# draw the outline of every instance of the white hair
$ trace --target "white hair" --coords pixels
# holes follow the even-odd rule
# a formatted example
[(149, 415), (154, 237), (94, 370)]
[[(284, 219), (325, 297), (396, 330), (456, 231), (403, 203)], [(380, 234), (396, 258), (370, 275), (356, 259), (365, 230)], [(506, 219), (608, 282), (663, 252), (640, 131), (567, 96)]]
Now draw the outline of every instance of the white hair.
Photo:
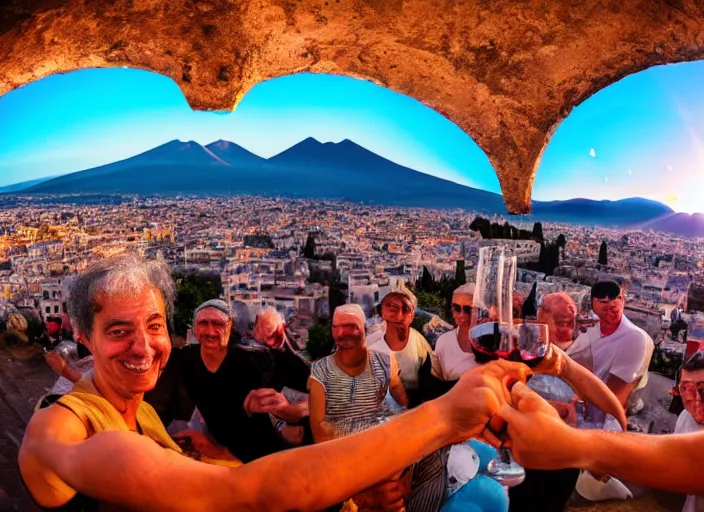
[(467, 283), (460, 286), (454, 290), (453, 295), (465, 295), (472, 296), (475, 294), (476, 284), (474, 283)]
[(94, 262), (81, 273), (73, 277), (64, 284), (68, 293), (67, 307), (70, 319), (78, 331), (88, 339), (92, 332), (94, 315), (100, 306), (98, 296), (103, 293), (108, 301), (114, 295), (129, 295), (135, 300), (145, 288), (152, 287), (159, 291), (163, 300), (168, 321), (172, 318), (176, 293), (176, 285), (172, 278), (170, 268), (162, 259), (148, 260), (134, 253), (128, 253)]
[(335, 317), (339, 314), (347, 314), (356, 318), (358, 321), (360, 329), (364, 331), (366, 323), (366, 316), (363, 310), (360, 305), (352, 303), (338, 306), (334, 311), (333, 316), (333, 323)]

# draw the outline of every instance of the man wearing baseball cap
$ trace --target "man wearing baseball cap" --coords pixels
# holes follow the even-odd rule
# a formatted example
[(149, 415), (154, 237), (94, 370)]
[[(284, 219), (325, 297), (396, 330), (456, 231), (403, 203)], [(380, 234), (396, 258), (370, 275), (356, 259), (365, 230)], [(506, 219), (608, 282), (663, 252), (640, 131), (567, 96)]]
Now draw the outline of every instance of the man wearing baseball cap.
[(647, 333), (632, 323), (624, 314), (625, 292), (617, 281), (604, 280), (594, 283), (591, 292), (592, 309), (599, 319), (598, 323), (581, 335), (567, 351), (572, 357), (591, 369), (611, 390), (627, 410), (635, 403), (637, 396), (633, 393), (645, 387), (648, 377), (648, 369), (654, 348), (653, 341)]
[(421, 333), (411, 327), (417, 306), (417, 298), (405, 285), (394, 289), (382, 298), (378, 308), (379, 313), (383, 320), (382, 328), (367, 337), (367, 345), (369, 349), (388, 354), (394, 353), (399, 367), (401, 379), (408, 395), (411, 407), (419, 404), (420, 398), (418, 391), (419, 387), (419, 370), (429, 357), (435, 376), (439, 375), (439, 364), (431, 347)]

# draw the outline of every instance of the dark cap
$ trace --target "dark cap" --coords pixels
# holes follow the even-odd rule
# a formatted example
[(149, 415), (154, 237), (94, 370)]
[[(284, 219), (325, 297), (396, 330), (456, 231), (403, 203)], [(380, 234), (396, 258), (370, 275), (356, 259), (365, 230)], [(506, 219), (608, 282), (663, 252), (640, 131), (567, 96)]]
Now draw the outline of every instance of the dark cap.
[(591, 299), (603, 299), (607, 298), (612, 300), (618, 297), (621, 293), (621, 286), (615, 281), (611, 280), (597, 281), (592, 287), (591, 292)]

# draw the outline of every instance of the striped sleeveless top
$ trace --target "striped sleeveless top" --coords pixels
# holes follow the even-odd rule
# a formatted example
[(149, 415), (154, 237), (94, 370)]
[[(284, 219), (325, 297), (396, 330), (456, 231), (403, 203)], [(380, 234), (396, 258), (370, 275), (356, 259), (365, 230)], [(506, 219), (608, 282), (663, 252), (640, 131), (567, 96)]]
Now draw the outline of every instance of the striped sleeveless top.
[(374, 419), (380, 414), (381, 406), (388, 389), (390, 380), (390, 356), (376, 351), (368, 350), (368, 360), (366, 368), (360, 375), (353, 377), (344, 372), (336, 363), (333, 355), (328, 356), (313, 363), (311, 377), (317, 381), (324, 387), (326, 395), (326, 416), (325, 421), (332, 423), (354, 420)]

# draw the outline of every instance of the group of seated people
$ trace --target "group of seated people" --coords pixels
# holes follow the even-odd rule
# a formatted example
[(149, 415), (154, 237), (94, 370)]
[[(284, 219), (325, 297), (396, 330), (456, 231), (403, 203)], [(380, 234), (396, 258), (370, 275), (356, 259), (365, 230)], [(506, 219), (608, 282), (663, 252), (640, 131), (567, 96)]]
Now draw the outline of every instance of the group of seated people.
[[(140, 510), (307, 510), (311, 509), (416, 511), (457, 510), (563, 510), (581, 468), (602, 479), (612, 474), (633, 482), (648, 484), (649, 477), (587, 459), (578, 445), (571, 459), (558, 442), (576, 435), (575, 395), (626, 430), (626, 408), (634, 390), (643, 386), (653, 342), (623, 316), (623, 291), (614, 283), (597, 283), (592, 292), (592, 305), (601, 322), (573, 342), (576, 306), (564, 292), (546, 296), (541, 303), (537, 321), (548, 324), (553, 345), (529, 385), (551, 400), (549, 404), (524, 385), (532, 372), (523, 364), (495, 360), (475, 351), (469, 340), (473, 285), (460, 286), (451, 299), (455, 328), (438, 338), (435, 349), (411, 326), (417, 306), (416, 297), (405, 287), (387, 294), (378, 306), (383, 328), (366, 336), (364, 311), (354, 303), (340, 306), (332, 314), (333, 354), (310, 364), (292, 348), (282, 317), (273, 309), (261, 311), (252, 330), (256, 344), (231, 344), (234, 314), (225, 301), (209, 300), (194, 311), (193, 331), (198, 344), (172, 349), (167, 328), (176, 292), (167, 264), (127, 255), (96, 262), (76, 278), (69, 291), (68, 305), (76, 340), (92, 353), (93, 371), (67, 373), (75, 388), (36, 412), (26, 432), (19, 458), (21, 476), (36, 503), (48, 510), (88, 510), (104, 502)], [(478, 475), (448, 500), (448, 446), (470, 440), (479, 459), (491, 458), (498, 439), (495, 434), (506, 421), (514, 456), (529, 469), (525, 482), (506, 493), (494, 482)], [(693, 420), (683, 421), (683, 431), (702, 424), (700, 382), (683, 373), (683, 384), (698, 409), (689, 407)], [(678, 479), (678, 490), (702, 489), (693, 479)], [(605, 442), (596, 455), (617, 449)], [(173, 424), (188, 422), (189, 428), (174, 431)], [(451, 509), (461, 496), (462, 507)]]

